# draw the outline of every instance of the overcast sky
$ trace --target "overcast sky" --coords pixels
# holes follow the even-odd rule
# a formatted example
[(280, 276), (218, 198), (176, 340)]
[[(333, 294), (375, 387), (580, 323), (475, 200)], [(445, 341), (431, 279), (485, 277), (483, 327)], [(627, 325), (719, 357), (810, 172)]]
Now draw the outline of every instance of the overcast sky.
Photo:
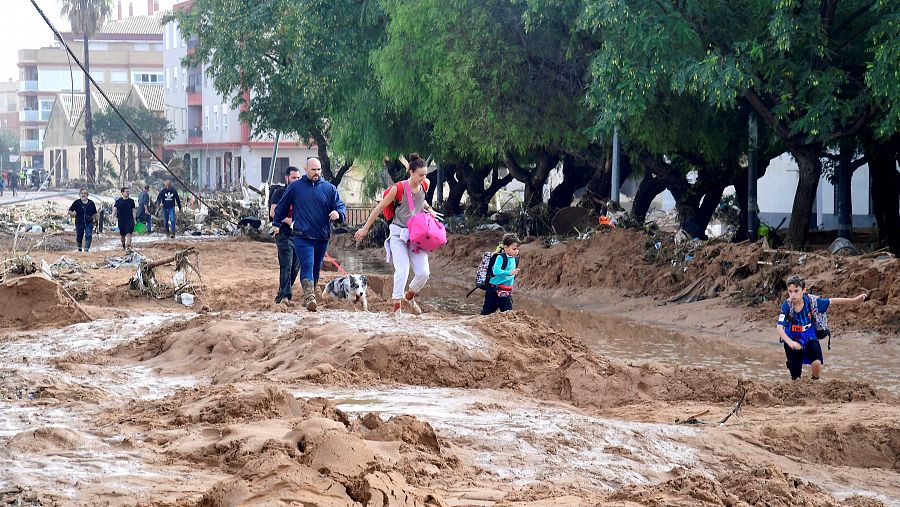
[[(51, 44), (53, 40), (52, 32), (32, 5), (31, 0), (0, 0), (1, 9), (0, 14), (0, 81), (18, 80), (18, 50), (43, 47)], [(61, 6), (59, 0), (35, 0), (37, 4), (60, 31), (69, 31), (68, 21), (63, 21), (59, 14)], [(135, 15), (147, 14), (147, 0), (133, 0)], [(161, 10), (171, 9), (176, 0), (159, 0)], [(129, 0), (122, 0), (123, 15), (127, 16)], [(117, 13), (117, 0), (113, 0), (113, 18)]]

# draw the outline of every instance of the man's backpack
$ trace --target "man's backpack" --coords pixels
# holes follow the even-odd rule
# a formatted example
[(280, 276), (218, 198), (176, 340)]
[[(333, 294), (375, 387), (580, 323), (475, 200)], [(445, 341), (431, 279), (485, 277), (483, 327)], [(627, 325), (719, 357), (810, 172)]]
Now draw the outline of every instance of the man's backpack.
[[(405, 193), (402, 185), (403, 180), (384, 190), (383, 194), (383, 198), (387, 196), (392, 187), (396, 187), (397, 191), (393, 204), (388, 206), (383, 209), (382, 214), (385, 220), (390, 223), (394, 219), (396, 207), (401, 203), (404, 193)], [(423, 190), (427, 192), (429, 184), (427, 179), (423, 181)]]

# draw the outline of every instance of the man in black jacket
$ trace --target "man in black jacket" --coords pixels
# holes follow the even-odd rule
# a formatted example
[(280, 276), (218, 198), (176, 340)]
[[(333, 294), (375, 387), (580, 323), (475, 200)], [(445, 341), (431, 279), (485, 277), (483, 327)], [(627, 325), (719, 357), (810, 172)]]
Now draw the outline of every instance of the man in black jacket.
[[(279, 303), (286, 298), (289, 302), (292, 298), (292, 287), (296, 280), (300, 267), (300, 262), (295, 252), (292, 231), (292, 218), (289, 214), (282, 222), (277, 224), (273, 222), (273, 226), (277, 248), (280, 274), (279, 279), (279, 289), (274, 302)], [(284, 177), (285, 185), (278, 185), (271, 191), (269, 201), (269, 213), (270, 219), (274, 219), (274, 213), (277, 206), (284, 194), (287, 186), (300, 178), (300, 173), (298, 168), (291, 166), (285, 170)]]
[(76, 222), (76, 239), (78, 251), (82, 252), (82, 245), (85, 252), (89, 251), (91, 244), (94, 222), (97, 218), (98, 213), (97, 208), (94, 202), (88, 198), (88, 190), (83, 188), (79, 192), (80, 198), (72, 203), (69, 209), (69, 215), (75, 218)]
[(162, 204), (163, 215), (163, 219), (165, 227), (165, 234), (171, 238), (175, 238), (176, 222), (175, 206), (177, 205), (180, 213), (182, 211), (182, 207), (178, 193), (173, 187), (171, 180), (166, 180), (163, 188), (159, 193), (156, 201), (157, 205)]

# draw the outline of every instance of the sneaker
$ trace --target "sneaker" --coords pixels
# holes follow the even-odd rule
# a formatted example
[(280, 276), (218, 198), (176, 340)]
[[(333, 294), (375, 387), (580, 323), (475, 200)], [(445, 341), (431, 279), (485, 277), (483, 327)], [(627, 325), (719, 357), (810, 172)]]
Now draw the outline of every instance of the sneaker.
[(306, 309), (311, 312), (316, 312), (317, 310), (317, 304), (316, 300), (314, 296), (308, 296), (305, 301), (306, 305)]
[(400, 315), (402, 312), (402, 303), (400, 302), (394, 302), (393, 304), (393, 308), (390, 313), (393, 315)]
[(423, 312), (421, 308), (414, 299), (416, 293), (410, 290), (406, 292), (404, 300), (405, 299), (409, 305), (413, 314), (415, 315), (419, 315)]
[(280, 294), (279, 294), (275, 297), (274, 302), (277, 304), (281, 303), (284, 298), (285, 300), (285, 297)]

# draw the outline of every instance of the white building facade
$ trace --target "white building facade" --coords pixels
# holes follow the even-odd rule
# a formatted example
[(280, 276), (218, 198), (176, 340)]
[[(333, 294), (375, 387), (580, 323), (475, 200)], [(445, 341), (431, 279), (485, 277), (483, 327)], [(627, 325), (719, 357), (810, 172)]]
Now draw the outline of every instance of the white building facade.
[[(196, 48), (196, 40), (185, 41), (178, 29), (177, 21), (163, 25), (163, 55), (165, 90), (165, 115), (176, 131), (175, 137), (166, 144), (166, 150), (180, 160), (191, 184), (199, 188), (215, 190), (234, 190), (245, 184), (259, 189), (268, 180), (270, 171), (275, 170), (274, 181), (281, 182), (284, 169), (290, 166), (303, 167), (308, 157), (316, 156), (315, 150), (292, 139), (281, 138), (275, 162), (272, 158), (274, 144), (272, 138), (251, 138), (248, 124), (239, 121), (240, 109), (232, 108), (227, 100), (218, 94), (204, 68), (184, 68), (181, 60)], [(191, 1), (176, 4), (175, 9), (189, 9)]]

